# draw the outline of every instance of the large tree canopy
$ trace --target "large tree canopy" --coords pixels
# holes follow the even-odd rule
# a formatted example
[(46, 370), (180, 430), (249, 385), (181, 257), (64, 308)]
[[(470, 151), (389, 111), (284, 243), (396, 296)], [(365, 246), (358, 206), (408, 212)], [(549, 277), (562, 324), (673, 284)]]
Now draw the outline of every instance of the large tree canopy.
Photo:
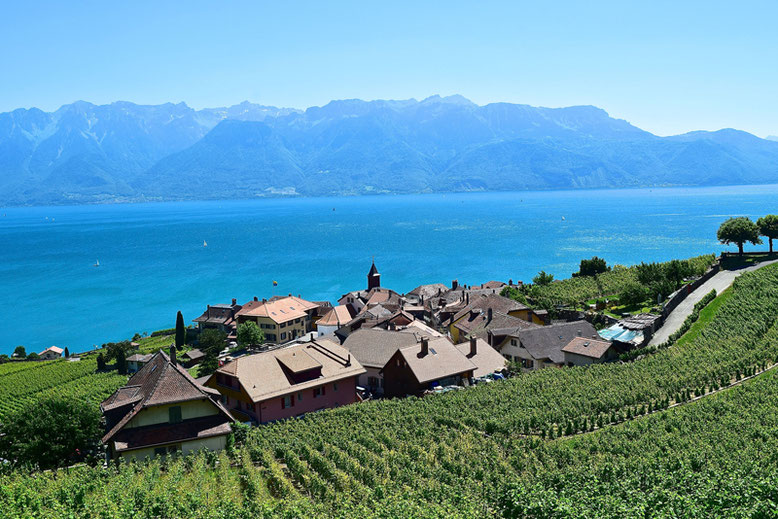
[(237, 339), (239, 344), (245, 347), (263, 344), (265, 338), (264, 334), (257, 324), (251, 321), (247, 321), (247, 322), (240, 324), (237, 329)]
[(15, 465), (29, 465), (44, 469), (67, 465), (82, 460), (97, 447), (101, 431), (100, 424), (100, 414), (96, 405), (75, 399), (65, 399), (54, 397), (43, 397), (29, 402), (7, 417), (2, 426), (0, 438), (0, 457), (8, 460)]
[(747, 242), (757, 245), (763, 243), (759, 236), (759, 227), (749, 217), (736, 217), (729, 219), (722, 223), (717, 232), (717, 237), (720, 242), (726, 244), (737, 244), (741, 257), (743, 253), (743, 245)]
[(756, 223), (759, 228), (760, 235), (768, 238), (769, 244), (769, 250), (771, 254), (773, 251), (773, 239), (778, 238), (778, 215), (766, 215), (766, 216), (759, 218)]

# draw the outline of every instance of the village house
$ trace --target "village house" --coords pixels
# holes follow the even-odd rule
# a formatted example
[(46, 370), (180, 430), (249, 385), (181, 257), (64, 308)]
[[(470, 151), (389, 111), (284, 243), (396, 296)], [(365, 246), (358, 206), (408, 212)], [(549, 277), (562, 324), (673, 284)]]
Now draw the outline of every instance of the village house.
[(316, 328), (320, 336), (334, 333), (337, 330), (353, 319), (356, 314), (353, 306), (349, 304), (332, 307), (323, 317), (316, 322)]
[(496, 326), (502, 328), (511, 325), (503, 323), (492, 323), (494, 315), (498, 313), (537, 325), (543, 325), (544, 321), (539, 317), (528, 307), (512, 299), (495, 294), (488, 294), (470, 298), (469, 304), (452, 317), (449, 326), (449, 332), (455, 343), (459, 343), (464, 337), (463, 333), (468, 336), (475, 334), (481, 337), (485, 337), (489, 326)]
[(384, 391), (383, 375), (381, 371), (392, 356), (400, 348), (417, 344), (422, 336), (411, 331), (391, 331), (378, 328), (366, 328), (357, 330), (350, 334), (343, 343), (343, 347), (366, 369), (365, 373), (359, 377), (358, 385), (377, 395), (382, 395)]
[(236, 327), (236, 316), (243, 306), (237, 304), (237, 299), (232, 299), (232, 304), (226, 304), (208, 305), (206, 311), (200, 316), (194, 319), (193, 322), (197, 323), (198, 329), (201, 332), (206, 329), (215, 329), (224, 332), (228, 335), (233, 335)]
[(286, 297), (275, 297), (268, 300), (264, 299), (260, 301), (257, 297), (243, 305), (236, 315), (238, 324), (251, 321), (257, 324), (264, 333), (266, 342), (277, 343), (285, 343), (293, 340), (313, 330), (314, 316), (320, 306), (315, 303), (290, 295)]
[(498, 352), (484, 340), (474, 337), (470, 337), (468, 341), (456, 345), (456, 348), (471, 362), (477, 367), (472, 376), (478, 378), (493, 373), (502, 371), (506, 368), (507, 360)]
[(52, 346), (37, 354), (41, 360), (52, 360), (56, 359), (61, 358), (62, 354), (64, 350), (61, 348), (54, 346)]
[(181, 356), (184, 363), (185, 367), (190, 368), (200, 363), (205, 357), (205, 353), (198, 349), (191, 349), (185, 353)]
[(614, 360), (618, 357), (618, 353), (612, 343), (608, 341), (586, 337), (575, 337), (562, 349), (564, 356), (564, 361), (567, 366), (584, 366), (595, 363), (601, 363)]
[(398, 397), (408, 395), (422, 395), (426, 390), (441, 386), (456, 385), (467, 386), (477, 368), (459, 349), (446, 338), (440, 338), (431, 340), (424, 336), (419, 343), (401, 348), (395, 352), (383, 368), (382, 372), (384, 379), (384, 395), (388, 397)]
[(127, 364), (127, 370), (130, 374), (138, 372), (139, 370), (151, 360), (154, 354), (142, 354), (136, 353), (126, 358)]
[(120, 457), (139, 460), (157, 455), (172, 453), (187, 453), (201, 449), (218, 450), (225, 448), (227, 436), (231, 433), (232, 416), (219, 401), (219, 393), (198, 384), (176, 360), (174, 346), (169, 356), (161, 351), (153, 355), (149, 362), (130, 378), (126, 384), (101, 403), (101, 409), (105, 418), (107, 430), (101, 442), (108, 446), (108, 455), (111, 459)]
[(567, 363), (563, 350), (574, 338), (585, 338), (590, 340), (602, 340), (592, 324), (584, 320), (570, 322), (556, 323), (548, 326), (536, 327), (529, 329), (518, 329), (506, 334), (502, 342), (494, 347), (510, 361), (521, 364), (523, 371), (540, 369), (551, 366), (561, 367)]
[(315, 340), (310, 342), (241, 357), (222, 366), (207, 380), (206, 385), (222, 393), (222, 401), (240, 420), (262, 423), (299, 416), (310, 412), (347, 405), (358, 401), (357, 379), (366, 372), (358, 361), (344, 348), (328, 340)]

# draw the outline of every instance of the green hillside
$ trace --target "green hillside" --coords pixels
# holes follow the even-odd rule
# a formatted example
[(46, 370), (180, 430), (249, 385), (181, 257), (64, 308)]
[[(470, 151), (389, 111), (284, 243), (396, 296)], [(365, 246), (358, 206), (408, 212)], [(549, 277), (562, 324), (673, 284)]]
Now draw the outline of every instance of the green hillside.
[[(13, 473), (0, 476), (0, 509), (9, 517), (329, 517), (639, 517), (770, 517), (778, 506), (778, 389), (775, 369), (737, 386), (720, 390), (747, 375), (757, 374), (778, 360), (778, 264), (739, 277), (707, 326), (690, 339), (633, 363), (598, 365), (587, 368), (546, 369), (505, 381), (431, 397), (377, 401), (326, 411), (252, 430), (244, 444), (232, 452), (101, 469), (84, 467), (44, 474)], [(709, 392), (701, 400), (668, 409), (672, 405)]]

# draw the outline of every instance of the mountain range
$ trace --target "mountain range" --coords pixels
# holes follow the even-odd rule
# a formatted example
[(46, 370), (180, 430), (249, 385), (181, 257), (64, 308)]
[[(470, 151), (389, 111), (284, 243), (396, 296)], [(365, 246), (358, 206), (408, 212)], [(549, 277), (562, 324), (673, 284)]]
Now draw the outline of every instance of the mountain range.
[(287, 196), (312, 196), (463, 191), (751, 184), (778, 183), (778, 142), (737, 130), (697, 131), (671, 137), (658, 137), (589, 105), (554, 109), (504, 103), (479, 106), (459, 95), (446, 97), (433, 96), (423, 100), (385, 101), (340, 100), (302, 110), (258, 105), (246, 102), (231, 107), (195, 110), (182, 103), (145, 106), (122, 101), (99, 106), (81, 100), (49, 113), (36, 108), (0, 113), (0, 205), (21, 205)]

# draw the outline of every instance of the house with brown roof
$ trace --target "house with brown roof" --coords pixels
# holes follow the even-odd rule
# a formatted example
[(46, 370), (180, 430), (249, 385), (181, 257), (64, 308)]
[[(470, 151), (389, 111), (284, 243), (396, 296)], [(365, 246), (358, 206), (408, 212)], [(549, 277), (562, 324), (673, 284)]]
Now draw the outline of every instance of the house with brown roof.
[(422, 395), (426, 390), (441, 386), (456, 385), (467, 386), (477, 368), (459, 349), (446, 338), (441, 338), (430, 340), (424, 336), (419, 343), (401, 348), (394, 353), (382, 370), (384, 378), (384, 395), (388, 397), (398, 397), (408, 395)]
[(205, 312), (200, 316), (194, 319), (193, 322), (197, 323), (198, 329), (201, 332), (206, 329), (216, 329), (230, 335), (234, 333), (236, 326), (236, 316), (243, 306), (237, 304), (237, 299), (232, 299), (231, 304), (226, 304), (208, 305)]
[(135, 373), (138, 371), (153, 358), (154, 354), (142, 354), (136, 353), (126, 358), (127, 364), (127, 370), (129, 374)]
[(366, 370), (364, 374), (359, 377), (358, 384), (372, 393), (381, 396), (384, 391), (383, 375), (381, 371), (395, 352), (403, 347), (417, 344), (421, 339), (421, 334), (412, 332), (414, 330), (405, 331), (387, 330), (380, 328), (363, 328), (355, 331), (346, 338), (342, 345)]
[(468, 341), (457, 345), (456, 348), (476, 366), (473, 377), (481, 377), (493, 373), (503, 371), (507, 365), (507, 359), (504, 357), (485, 341), (471, 336)]
[[(469, 297), (469, 304), (452, 317), (449, 326), (449, 332), (455, 343), (459, 343), (467, 336), (475, 334), (485, 338), (488, 326), (497, 326), (503, 328), (512, 324), (491, 324), (493, 317), (497, 314), (508, 316), (538, 325), (544, 325), (543, 320), (536, 316), (530, 308), (514, 300), (495, 293)], [(477, 333), (476, 328), (481, 328)], [(466, 333), (463, 337), (462, 332)]]
[(502, 342), (494, 347), (510, 361), (520, 363), (524, 371), (540, 369), (551, 366), (561, 367), (568, 364), (563, 349), (576, 338), (585, 338), (591, 341), (601, 340), (592, 324), (584, 320), (552, 324), (548, 326), (536, 327), (529, 329), (517, 329), (506, 334)]
[(171, 348), (170, 356), (161, 351), (153, 355), (149, 362), (130, 378), (126, 384), (101, 403), (101, 409), (105, 418), (107, 430), (101, 441), (108, 447), (109, 458), (123, 457), (139, 460), (157, 455), (171, 453), (186, 453), (202, 449), (217, 450), (224, 448), (234, 419), (219, 401), (219, 393), (199, 385), (176, 360), (175, 349)]
[(207, 380), (206, 385), (222, 394), (222, 401), (236, 416), (246, 421), (262, 423), (299, 416), (311, 412), (350, 404), (359, 400), (356, 389), (358, 377), (365, 373), (365, 369), (346, 349), (328, 340), (316, 340), (309, 342), (237, 358), (221, 367)]
[(317, 321), (316, 328), (320, 336), (333, 333), (340, 328), (353, 319), (356, 313), (352, 305), (348, 304), (346, 305), (338, 305), (332, 308)]
[(564, 362), (569, 366), (583, 366), (595, 363), (601, 363), (611, 361), (618, 358), (618, 353), (611, 342), (596, 338), (577, 336), (572, 339), (562, 350), (564, 357)]
[(61, 357), (64, 350), (61, 348), (55, 346), (51, 346), (38, 354), (40, 360), (52, 360), (57, 359)]
[(284, 297), (275, 297), (270, 300), (264, 299), (260, 301), (257, 297), (242, 306), (236, 315), (237, 323), (241, 324), (248, 321), (255, 322), (264, 333), (266, 342), (282, 344), (293, 340), (313, 330), (313, 324), (320, 305), (291, 295)]

